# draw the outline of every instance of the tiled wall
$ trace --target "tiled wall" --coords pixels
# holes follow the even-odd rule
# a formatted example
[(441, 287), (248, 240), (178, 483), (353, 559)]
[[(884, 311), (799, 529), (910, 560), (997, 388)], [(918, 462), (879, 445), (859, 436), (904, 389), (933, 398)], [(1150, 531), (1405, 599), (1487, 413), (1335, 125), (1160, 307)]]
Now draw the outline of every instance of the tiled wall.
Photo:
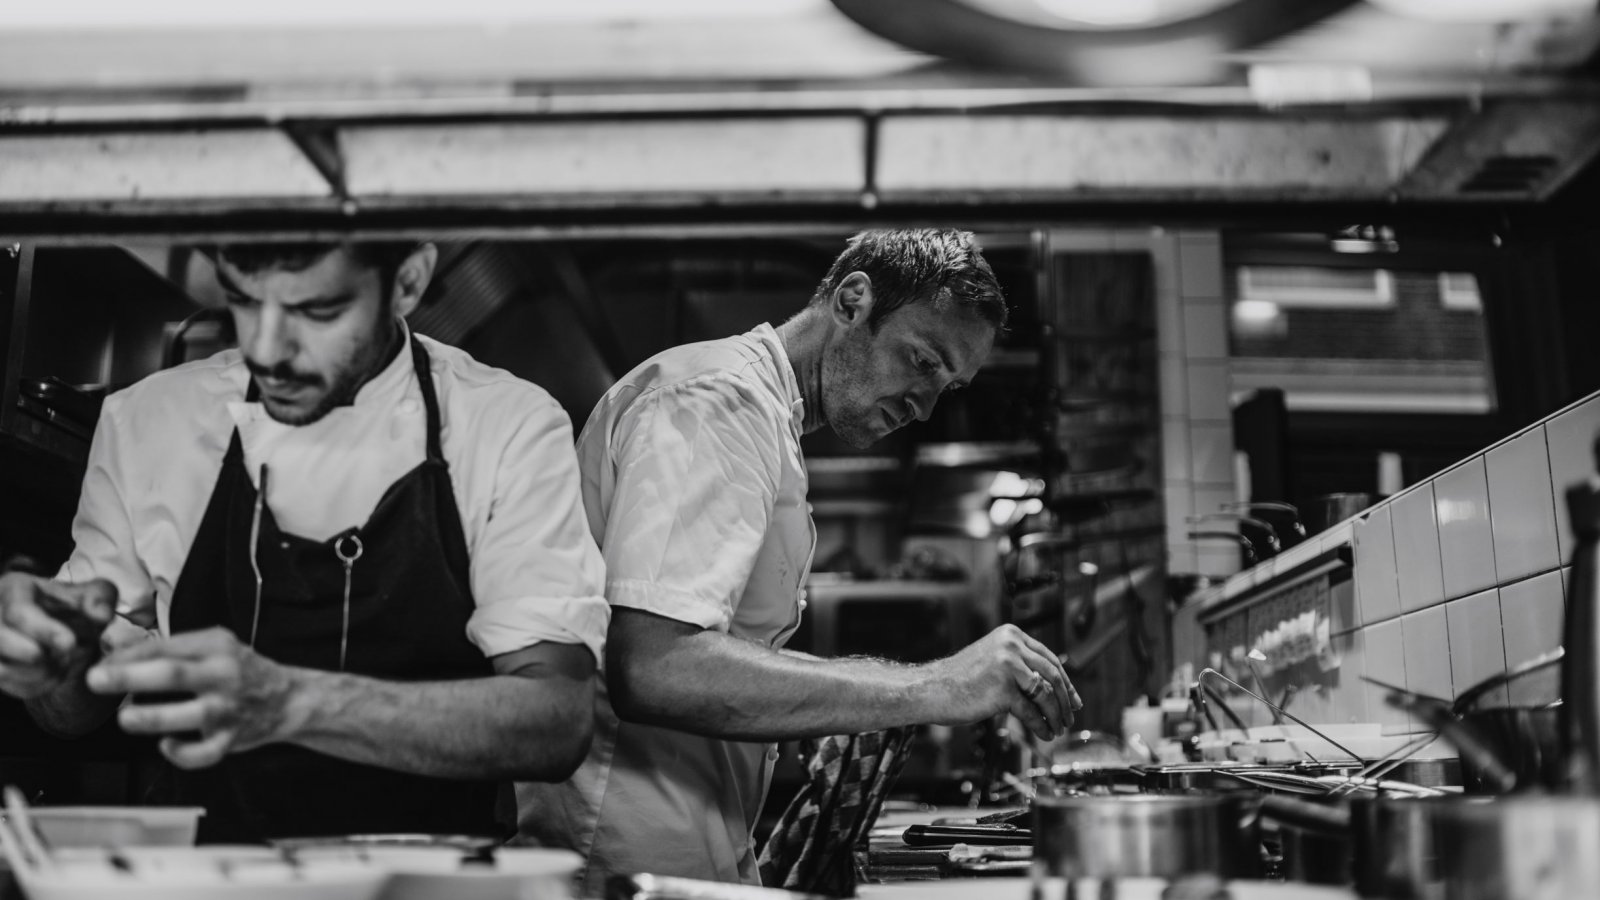
[[(1163, 478), (1167, 530), (1166, 547), (1169, 573), (1226, 576), (1239, 571), (1239, 549), (1233, 542), (1214, 540), (1191, 541), (1186, 535), (1197, 528), (1186, 521), (1190, 515), (1215, 512), (1235, 498), (1227, 329), (1221, 242), (1218, 232), (1149, 227), (1052, 232), (1050, 242), (1052, 250), (1142, 252), (1150, 254), (1154, 270), (1162, 420)], [(1237, 523), (1218, 521), (1198, 526), (1208, 531), (1235, 531)]]
[[(1363, 675), (1441, 697), (1451, 697), (1485, 677), (1549, 651), (1560, 645), (1572, 542), (1564, 496), (1567, 487), (1594, 474), (1593, 444), (1600, 427), (1599, 393), (1561, 411), (1389, 499), (1336, 528), (1196, 597), (1196, 606), (1219, 603), (1342, 542), (1353, 547), (1354, 577), (1330, 591), (1325, 615), (1337, 665), (1308, 679), (1302, 671), (1292, 710), (1313, 723), (1379, 721), (1391, 732), (1413, 727), (1404, 714), (1384, 704), (1385, 689), (1361, 681)], [(1519, 681), (1490, 701), (1530, 704), (1555, 698), (1558, 685), (1554, 668), (1539, 676)], [(1266, 711), (1250, 711), (1256, 722), (1266, 722)]]

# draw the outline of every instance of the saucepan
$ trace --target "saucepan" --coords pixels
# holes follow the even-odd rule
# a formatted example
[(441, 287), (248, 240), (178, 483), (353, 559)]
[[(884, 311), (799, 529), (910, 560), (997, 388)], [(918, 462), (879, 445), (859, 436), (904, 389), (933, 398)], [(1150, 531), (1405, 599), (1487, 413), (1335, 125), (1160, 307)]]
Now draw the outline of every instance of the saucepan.
[(1225, 792), (1162, 795), (1149, 794), (1039, 798), (1033, 805), (1034, 873), (1036, 883), (1082, 878), (1159, 877), (1171, 878), (1194, 873), (1211, 873), (1223, 878), (1254, 878), (1259, 872), (1259, 797), (1251, 792)]
[(1600, 797), (1518, 795), (1489, 798), (1487, 802), (1443, 807), (1434, 815), (1433, 838), (1438, 860), (1436, 895), (1448, 900), (1548, 900), (1600, 897)]

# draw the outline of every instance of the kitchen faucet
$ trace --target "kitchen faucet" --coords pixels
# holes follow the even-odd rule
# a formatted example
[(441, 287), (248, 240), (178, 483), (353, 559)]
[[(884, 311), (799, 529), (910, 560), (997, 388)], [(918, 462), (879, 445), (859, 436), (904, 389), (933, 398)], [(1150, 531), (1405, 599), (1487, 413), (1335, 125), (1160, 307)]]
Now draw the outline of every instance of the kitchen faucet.
[(1214, 531), (1190, 531), (1187, 535), (1190, 540), (1214, 539), (1234, 541), (1243, 549), (1247, 566), (1252, 566), (1260, 560), (1254, 543), (1247, 537), (1237, 532), (1216, 530)]
[(1274, 555), (1282, 549), (1276, 528), (1270, 523), (1257, 517), (1237, 512), (1218, 512), (1201, 515), (1191, 515), (1185, 520), (1190, 524), (1198, 524), (1210, 521), (1236, 521), (1242, 526), (1246, 526), (1259, 530), (1264, 536), (1269, 555)]
[(1223, 504), (1221, 508), (1225, 510), (1245, 510), (1255, 515), (1266, 513), (1279, 513), (1289, 518), (1289, 530), (1299, 539), (1304, 539), (1308, 534), (1297, 507), (1290, 503), (1278, 501), (1249, 501)]

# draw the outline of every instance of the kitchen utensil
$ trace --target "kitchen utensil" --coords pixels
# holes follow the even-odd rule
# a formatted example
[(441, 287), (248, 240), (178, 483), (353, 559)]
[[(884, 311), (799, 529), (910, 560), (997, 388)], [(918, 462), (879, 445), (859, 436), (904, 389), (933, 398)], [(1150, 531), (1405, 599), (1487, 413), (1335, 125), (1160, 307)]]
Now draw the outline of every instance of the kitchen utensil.
[(1033, 805), (1034, 871), (1036, 880), (1087, 877), (1159, 876), (1170, 877), (1196, 872), (1209, 872), (1225, 877), (1247, 877), (1258, 871), (1258, 799), (1244, 792), (1221, 792), (1209, 794), (1100, 796), (1041, 798)]
[(1313, 534), (1322, 532), (1334, 525), (1352, 518), (1372, 505), (1373, 499), (1371, 494), (1363, 492), (1347, 492), (1323, 495), (1316, 498), (1308, 511), (1308, 530)]
[(1430, 797), (1360, 796), (1349, 800), (1352, 843), (1352, 873), (1357, 892), (1363, 897), (1414, 900), (1437, 896), (1439, 888), (1438, 853), (1435, 842), (1435, 823), (1441, 812), (1460, 804), (1481, 804), (1494, 802), (1493, 798), (1452, 796)]
[(1517, 773), (1503, 761), (1499, 749), (1484, 736), (1478, 722), (1465, 720), (1454, 715), (1447, 704), (1415, 696), (1390, 694), (1388, 699), (1391, 704), (1405, 708), (1449, 740), (1456, 748), (1461, 758), (1476, 772), (1482, 784), (1492, 793), (1505, 793), (1517, 788), (1519, 781)]
[(821, 896), (741, 884), (731, 884), (641, 873), (642, 874), (613, 876), (608, 883), (605, 896), (607, 900), (828, 900)]
[(1009, 825), (966, 825), (962, 826), (912, 825), (907, 827), (901, 838), (906, 845), (916, 847), (943, 846), (947, 847), (962, 843), (984, 845), (1027, 845), (1032, 843), (1032, 833), (1028, 830)]
[(442, 897), (452, 900), (569, 900), (576, 895), (573, 887), (584, 862), (579, 854), (563, 849), (522, 847), (498, 848), (480, 860), (450, 847), (434, 846), (419, 848), (363, 848), (371, 863), (391, 873), (380, 900), (435, 900)]
[(1441, 806), (1434, 814), (1434, 847), (1437, 854), (1439, 891), (1446, 900), (1532, 900), (1600, 897), (1600, 803), (1595, 797), (1525, 795), (1493, 798), (1483, 803), (1464, 803)]
[[(1498, 764), (1512, 773), (1519, 788), (1559, 789), (1565, 776), (1560, 727), (1561, 703), (1538, 707), (1498, 707), (1466, 712), (1462, 721), (1473, 729), (1485, 747), (1492, 751)], [(1462, 784), (1472, 793), (1493, 793), (1496, 773), (1483, 771), (1475, 757), (1464, 752), (1461, 757)]]
[(1269, 700), (1256, 694), (1214, 669), (1208, 667), (1200, 671), (1196, 678), (1196, 684), (1202, 684), (1207, 675), (1224, 682), (1306, 729), (1332, 746), (1344, 753), (1353, 760), (1360, 760), (1361, 757), (1323, 732)]
[[(1600, 796), (1600, 483), (1590, 469), (1585, 480), (1571, 486), (1566, 493), (1571, 530), (1578, 540), (1573, 551), (1570, 583), (1567, 587), (1563, 646), (1570, 651), (1563, 659), (1561, 685), (1561, 728), (1568, 790), (1588, 796)], [(1600, 456), (1600, 438), (1595, 439), (1596, 456)]]

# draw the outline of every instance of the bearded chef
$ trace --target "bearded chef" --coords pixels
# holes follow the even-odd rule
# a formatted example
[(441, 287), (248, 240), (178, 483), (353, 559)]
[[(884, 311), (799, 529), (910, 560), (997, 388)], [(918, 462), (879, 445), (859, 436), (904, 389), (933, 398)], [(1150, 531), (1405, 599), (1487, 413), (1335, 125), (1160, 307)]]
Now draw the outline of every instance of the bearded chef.
[(73, 531), (75, 550), (54, 580), (13, 573), (0, 580), (0, 690), (25, 699), (34, 718), (52, 733), (82, 735), (114, 713), (126, 732), (155, 735), (173, 768), (160, 800), (204, 805), (202, 840), (236, 842), (286, 836), (364, 832), (496, 833), (496, 790), (509, 780), (561, 780), (576, 768), (590, 745), (595, 670), (608, 620), (602, 561), (583, 517), (570, 420), (542, 389), (408, 330), (403, 317), (419, 304), (438, 254), (431, 244), (346, 243), (219, 246), (213, 257), (238, 338), (238, 348), (151, 376), (107, 399), (96, 429)]

